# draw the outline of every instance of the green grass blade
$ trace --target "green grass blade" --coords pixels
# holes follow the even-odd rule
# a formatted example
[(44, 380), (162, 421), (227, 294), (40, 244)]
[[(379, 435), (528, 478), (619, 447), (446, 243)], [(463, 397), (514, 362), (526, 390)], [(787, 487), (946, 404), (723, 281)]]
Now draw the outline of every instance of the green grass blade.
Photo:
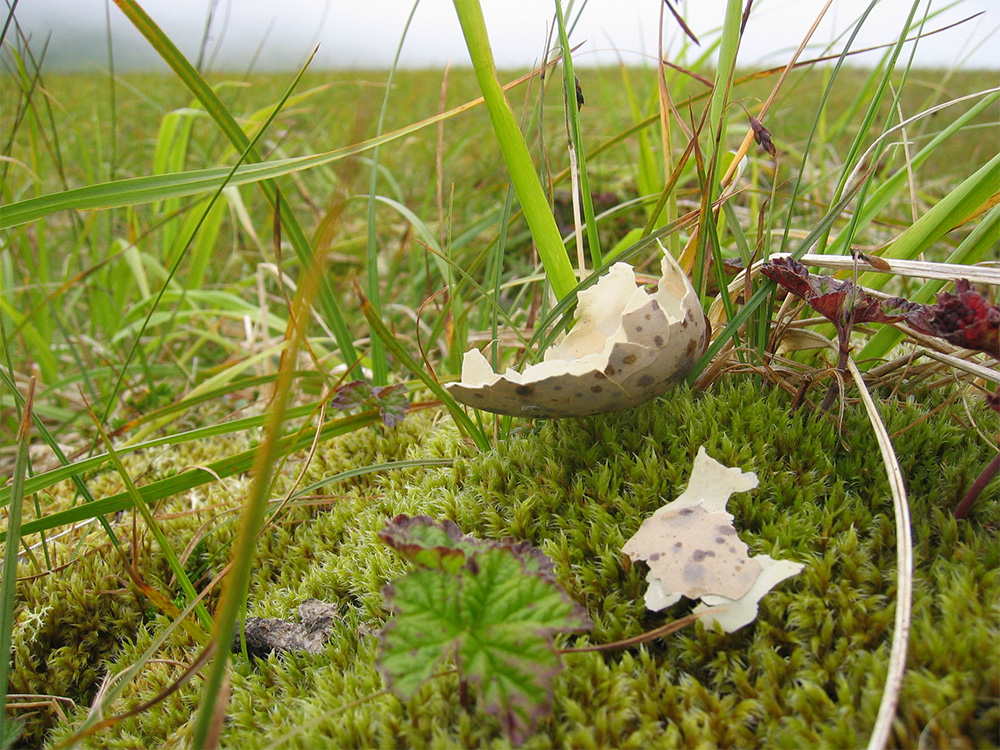
[[(726, 326), (712, 342), (687, 378), (687, 383), (693, 383), (697, 377), (730, 340), (737, 335), (740, 329), (770, 297), (776, 285), (772, 280), (766, 280), (728, 322)], [(792, 253), (793, 258), (797, 259), (808, 252), (823, 235), (828, 232), (833, 223), (854, 199), (860, 188), (860, 184), (850, 188), (840, 202), (830, 209)]]
[[(868, 137), (874, 124), (884, 107), (883, 101), (895, 70), (895, 65), (906, 38), (906, 30), (911, 23), (919, 3), (915, 0), (911, 6), (908, 18), (901, 28), (899, 39), (887, 54), (887, 60), (876, 69), (880, 74), (874, 93), (865, 99), (868, 103), (868, 108), (844, 159), (844, 164), (855, 164), (865, 141)], [(838, 202), (846, 187), (851, 173), (849, 169), (843, 169), (836, 189), (833, 196), (833, 202)], [(858, 21), (848, 43), (848, 48), (865, 22), (869, 14), (875, 7), (877, 0), (872, 0)], [(820, 239), (816, 253), (827, 253), (828, 234)], [(848, 231), (846, 239), (850, 243), (854, 232)], [(852, 229), (858, 226), (856, 217), (852, 222)], [(894, 103), (889, 111), (895, 111)], [(865, 97), (859, 96), (859, 100)]]
[[(151, 503), (230, 476), (247, 472), (252, 469), (258, 448), (252, 448), (212, 462), (204, 468), (196, 467), (177, 475), (153, 482), (138, 488), (146, 503)], [(24, 523), (21, 536), (45, 531), (97, 518), (131, 508), (133, 501), (128, 492), (123, 491)], [(378, 410), (369, 410), (362, 413), (326, 422), (320, 431), (319, 440), (324, 441), (374, 424), (379, 421)], [(282, 437), (277, 443), (277, 450), (283, 455), (309, 448), (316, 437), (313, 432), (305, 434), (294, 434)], [(6, 539), (6, 532), (0, 532), (0, 543)], [(68, 468), (76, 469), (77, 465)]]
[[(135, 484), (96, 414), (90, 411), (93, 422), (107, 451), (108, 455), (124, 485), (134, 507), (138, 510), (160, 549), (186, 597), (188, 602), (192, 603), (198, 601), (198, 595), (177, 555), (156, 520), (152, 511)], [(195, 609), (198, 618), (205, 629), (210, 630), (212, 626), (212, 620), (203, 604), (198, 604)]]
[(510, 106), (496, 76), (495, 65), (479, 0), (453, 0), (480, 87), (488, 109), (494, 132), (520, 203), (554, 293), (560, 299), (571, 293), (576, 284), (573, 270), (525, 141)]
[[(65, 468), (72, 468), (68, 459), (59, 443), (40, 417), (37, 411), (33, 409), (31, 418), (42, 439)], [(65, 478), (71, 479), (77, 490), (86, 502), (94, 501), (89, 489), (77, 471), (69, 471)], [(8, 372), (0, 370), (0, 380), (12, 394), (19, 407), (23, 409), (26, 405)], [(116, 535), (108, 522), (100, 515), (99, 521), (113, 546), (118, 547), (119, 543)], [(11, 502), (13, 498), (12, 490), (5, 488), (0, 491), (0, 507), (2, 507), (4, 497)], [(34, 533), (27, 530), (31, 523), (22, 528), (22, 533)], [(0, 532), (0, 542), (6, 538), (6, 532)], [(32, 489), (29, 494), (37, 490)]]
[[(163, 174), (183, 171), (188, 154), (192, 129), (196, 118), (203, 116), (202, 112), (186, 108), (169, 113), (163, 117), (157, 137), (152, 164), (152, 173)], [(161, 230), (161, 241), (164, 252), (162, 261), (169, 264), (170, 253), (178, 239), (185, 236), (177, 221), (166, 221)], [(181, 200), (174, 198), (157, 204), (153, 207), (155, 212), (164, 216), (170, 216), (182, 209)]]
[(389, 351), (398, 359), (400, 363), (422, 381), (445, 405), (458, 425), (471, 436), (478, 448), (485, 452), (491, 448), (486, 436), (472, 421), (447, 390), (436, 381), (433, 376), (412, 357), (380, 319), (374, 309), (357, 288), (357, 292), (361, 300), (362, 311), (372, 330), (372, 334), (381, 338)]
[[(901, 234), (882, 255), (886, 258), (913, 259), (928, 249), (948, 232), (963, 222), (992, 196), (1000, 192), (1000, 152), (978, 170), (950, 192)], [(881, 289), (890, 278), (883, 274), (868, 273), (861, 276), (858, 282), (867, 287)]]
[(182, 244), (162, 286), (151, 306), (132, 344), (118, 378), (108, 395), (103, 419), (107, 420), (118, 401), (117, 396), (124, 381), (126, 369), (140, 347), (144, 333), (160, 302), (167, 290), (194, 238), (210, 215), (212, 208), (217, 202), (230, 178), (241, 162), (253, 153), (257, 140), (262, 137), (267, 127), (281, 109), (306, 70), (302, 67), (273, 110), (270, 118), (258, 131), (252, 140), (247, 140), (238, 162), (231, 170), (225, 181), (214, 192), (207, 206), (202, 212), (189, 237)]
[[(731, 91), (740, 39), (740, 28), (743, 10), (741, 0), (727, 0), (719, 53), (718, 65), (709, 108), (709, 138), (706, 158), (710, 161), (717, 158), (716, 143), (723, 147), (726, 141), (726, 113)], [(718, 188), (711, 185), (710, 203), (718, 193)]]
[[(1000, 247), (1000, 206), (996, 206), (987, 213), (976, 227), (947, 259), (947, 263), (973, 263), (987, 256), (990, 251)], [(890, 326), (882, 326), (880, 330), (866, 342), (856, 359), (864, 365), (869, 367), (877, 360), (883, 359), (903, 339), (903, 333)], [(940, 280), (927, 280), (916, 292), (909, 296), (910, 301), (925, 304), (932, 303), (935, 294), (944, 288), (945, 282)]]
[[(556, 0), (556, 10), (564, 73), (564, 103), (570, 131), (570, 148), (574, 150), (579, 178), (579, 192), (582, 199), (587, 238), (593, 268), (599, 267), (603, 262), (597, 223), (595, 215), (587, 168), (580, 118), (580, 107), (577, 103), (576, 80), (561, 1)], [(577, 191), (577, 185), (571, 188)]]
[[(179, 445), (256, 429), (263, 427), (266, 419), (265, 414), (253, 416), (159, 436), (151, 440), (116, 449), (119, 456), (164, 445)], [(26, 489), (28, 494), (42, 491), (58, 483), (79, 475), (96, 471), (109, 462), (111, 458), (110, 454), (102, 453), (36, 475), (28, 479)], [(303, 418), (315, 411), (315, 405), (308, 404), (290, 409), (287, 415), (289, 419)], [(0, 508), (11, 500), (11, 489), (5, 486), (0, 492)], [(160, 499), (174, 493), (167, 492), (166, 496), (160, 493), (156, 499)], [(158, 482), (145, 486), (150, 488), (157, 486)], [(89, 501), (84, 507), (93, 506), (93, 501)], [(102, 513), (120, 511), (116, 506), (115, 511), (102, 511)], [(121, 494), (112, 497), (120, 498), (125, 496)], [(193, 403), (201, 403), (201, 398)], [(214, 393), (218, 398), (219, 392)], [(143, 497), (148, 499), (148, 494)]]
[[(56, 192), (0, 205), (0, 230), (36, 221), (59, 211), (87, 211), (140, 205), (172, 198), (199, 195), (216, 191), (222, 183), (232, 187), (256, 183), (299, 172), (332, 164), (364, 153), (375, 147), (404, 138), (482, 104), (482, 99), (477, 99), (411, 124), (381, 136), (329, 151), (298, 157), (241, 165), (234, 171), (229, 167), (216, 167), (162, 175), (153, 175), (124, 179)], [(649, 125), (653, 118), (636, 124), (625, 133), (594, 150), (592, 157), (620, 142), (628, 135)], [(521, 82), (523, 77), (507, 85), (512, 86)]]
[[(915, 171), (945, 142), (958, 135), (972, 120), (1000, 98), (1000, 92), (988, 92), (973, 106), (950, 123), (937, 134), (911, 158), (911, 168)], [(899, 169), (874, 190), (865, 202), (857, 208), (859, 228), (869, 225), (905, 187), (908, 176), (906, 169)], [(836, 238), (829, 246), (829, 254), (847, 254), (849, 249), (845, 234)]]
[[(376, 210), (376, 198), (378, 187), (379, 145), (372, 148), (367, 213), (366, 251), (367, 267), (367, 290), (368, 298), (379, 316), (383, 314), (379, 276)], [(376, 138), (382, 134), (394, 77), (405, 39), (419, 2), (416, 0), (413, 4), (402, 31), (392, 66), (390, 67), (376, 129)], [(378, 337), (371, 337), (369, 357), (373, 384), (384, 387), (388, 382), (388, 364), (384, 346)]]
[(0, 660), (0, 747), (6, 748), (16, 738), (16, 725), (7, 719), (7, 698), (8, 692), (11, 648), (21, 534), (21, 526), (25, 479), (27, 474), (29, 459), (30, 429), (33, 413), (35, 382), (33, 377), (29, 383), (18, 431), (14, 470), (12, 479), (11, 496), (4, 549), (2, 573), (0, 577), (0, 652), (3, 656)]
[(310, 306), (322, 283), (321, 261), (314, 259), (301, 282), (295, 299), (292, 319), (295, 323), (286, 356), (279, 367), (275, 393), (270, 402), (263, 443), (255, 450), (250, 491), (240, 519), (240, 525), (232, 552), (229, 572), (224, 580), (213, 635), (216, 651), (205, 677), (204, 691), (194, 723), (192, 745), (198, 748), (217, 746), (228, 701), (228, 691), (223, 690), (230, 664), (230, 646), (236, 634), (238, 621), (244, 618), (246, 599), (249, 588), (258, 534), (265, 518), (268, 499), (278, 457), (282, 455), (282, 435), (294, 379), (295, 365), (298, 353), (305, 342)]
[[(236, 150), (247, 155), (248, 160), (256, 162), (259, 158), (249, 138), (212, 88), (172, 42), (134, 0), (114, 0), (119, 7), (202, 105)], [(279, 210), (285, 233), (294, 249), (303, 269), (312, 268), (313, 251), (293, 212), (286, 202), (278, 200), (278, 185), (269, 179), (258, 183), (272, 209)], [(324, 275), (320, 282), (320, 301), (336, 337), (346, 364), (353, 365), (357, 360), (353, 339), (339, 308), (336, 295), (329, 281)]]

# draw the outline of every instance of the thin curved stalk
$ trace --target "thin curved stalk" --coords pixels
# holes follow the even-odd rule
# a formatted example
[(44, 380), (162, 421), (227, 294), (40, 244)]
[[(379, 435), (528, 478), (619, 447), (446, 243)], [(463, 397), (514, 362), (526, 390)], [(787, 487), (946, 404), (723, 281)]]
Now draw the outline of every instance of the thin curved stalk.
[(883, 750), (888, 741), (899, 700), (906, 665), (907, 647), (911, 623), (913, 587), (913, 549), (910, 516), (901, 469), (893, 449), (888, 432), (864, 383), (863, 376), (849, 355), (846, 364), (857, 386), (873, 428), (887, 473), (892, 496), (897, 538), (897, 582), (895, 622), (885, 685), (878, 713), (867, 748), (871, 750)]

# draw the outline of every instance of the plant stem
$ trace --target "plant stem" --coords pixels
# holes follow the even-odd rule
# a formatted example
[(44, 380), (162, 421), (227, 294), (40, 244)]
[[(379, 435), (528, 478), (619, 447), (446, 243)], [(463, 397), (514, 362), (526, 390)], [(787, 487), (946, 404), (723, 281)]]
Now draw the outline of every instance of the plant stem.
[(996, 477), (1000, 469), (1000, 451), (994, 458), (972, 484), (959, 504), (953, 513), (954, 518), (959, 520), (965, 517), (971, 508), (974, 502), (983, 491), (989, 482)]
[(21, 539), (21, 517), (25, 483), (29, 462), (30, 427), (32, 422), (35, 381), (33, 376), (29, 382), (16, 440), (17, 444), (10, 502), (8, 512), (7, 539), (5, 543), (0, 580), (0, 653), (3, 657), (0, 661), (0, 747), (6, 747), (8, 739), (12, 744), (16, 734), (13, 723), (6, 723), (9, 671), (16, 594), (17, 572)]

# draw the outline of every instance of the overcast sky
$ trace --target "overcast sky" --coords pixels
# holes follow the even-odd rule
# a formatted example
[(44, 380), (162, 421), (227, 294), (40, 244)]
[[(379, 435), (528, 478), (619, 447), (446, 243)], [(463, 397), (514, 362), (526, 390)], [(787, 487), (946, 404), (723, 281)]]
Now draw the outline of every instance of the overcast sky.
[[(314, 46), (321, 45), (313, 68), (386, 67), (391, 64), (413, 2), (406, 0), (216, 0), (205, 55), (213, 70), (245, 71), (256, 57), (256, 70), (288, 69), (300, 63)], [(37, 52), (48, 39), (47, 65), (64, 69), (106, 67), (106, 17), (110, 16), (117, 67), (157, 67), (158, 61), (111, 0), (20, 0), (16, 17)], [(615, 64), (618, 54), (631, 65), (649, 61), (656, 50), (659, 0), (590, 0), (570, 41), (586, 43), (575, 58), (579, 64)], [(983, 15), (968, 23), (920, 42), (916, 57), (918, 65), (1000, 69), (1000, 0), (964, 0), (927, 23), (929, 28), (941, 27), (981, 11)], [(740, 53), (743, 66), (777, 65), (786, 61), (824, 3), (819, 0), (756, 0)], [(554, 3), (550, 0), (481, 0), (498, 67), (525, 67), (540, 59)], [(422, 67), (469, 64), (452, 0), (420, 0), (400, 56), (403, 66)], [(142, 6), (191, 59), (197, 59), (213, 0), (141, 0)], [(910, 8), (912, 0), (880, 0), (854, 46), (861, 47), (894, 41)], [(839, 51), (847, 37), (835, 42), (867, 8), (868, 0), (836, 0), (813, 40), (817, 55), (830, 43)], [(725, 0), (674, 1), (703, 45), (711, 42), (722, 21)], [(676, 24), (669, 16), (665, 23), (668, 54), (677, 59), (682, 39)], [(919, 14), (929, 5), (935, 11), (950, 4), (941, 0), (923, 0)], [(879, 57), (867, 56), (857, 61), (873, 65)]]

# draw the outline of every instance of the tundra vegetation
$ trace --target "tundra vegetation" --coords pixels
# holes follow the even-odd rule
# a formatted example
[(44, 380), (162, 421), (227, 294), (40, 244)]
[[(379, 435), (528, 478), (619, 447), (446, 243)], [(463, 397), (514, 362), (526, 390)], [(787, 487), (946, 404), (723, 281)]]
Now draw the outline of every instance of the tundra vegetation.
[[(697, 41), (665, 4), (663, 60), (645, 66), (590, 68), (572, 33), (575, 9), (555, 3), (550, 50), (533, 70), (495, 72), (477, 0), (454, 0), (475, 69), (213, 74), (188, 61), (134, 0), (115, 2), (171, 69), (161, 74), (50, 74), (43, 44), (20, 35), (15, 4), (3, 29), (0, 84), (0, 419), (4, 420), (0, 624), (0, 747), (556, 747), (983, 747), (1000, 733), (998, 415), (1000, 92), (995, 71), (913, 69), (911, 40), (933, 45), (937, 10), (915, 3), (871, 69), (850, 65), (867, 13), (827, 49), (807, 40), (776, 70), (747, 68), (741, 30), (758, 21), (752, 4), (729, 0), (723, 28)], [(464, 353), (475, 348), (493, 371), (534, 366), (576, 326), (576, 299), (628, 262), (640, 284), (656, 285), (664, 252), (708, 318), (671, 391), (626, 410), (554, 419), (496, 415), (459, 404)], [(700, 449), (735, 475), (757, 477), (711, 511), (738, 540), (729, 564), (791, 561), (787, 578), (756, 598), (756, 619), (729, 631), (696, 608), (723, 601), (707, 588), (647, 610), (655, 550), (625, 546), (661, 508), (682, 498)]]

